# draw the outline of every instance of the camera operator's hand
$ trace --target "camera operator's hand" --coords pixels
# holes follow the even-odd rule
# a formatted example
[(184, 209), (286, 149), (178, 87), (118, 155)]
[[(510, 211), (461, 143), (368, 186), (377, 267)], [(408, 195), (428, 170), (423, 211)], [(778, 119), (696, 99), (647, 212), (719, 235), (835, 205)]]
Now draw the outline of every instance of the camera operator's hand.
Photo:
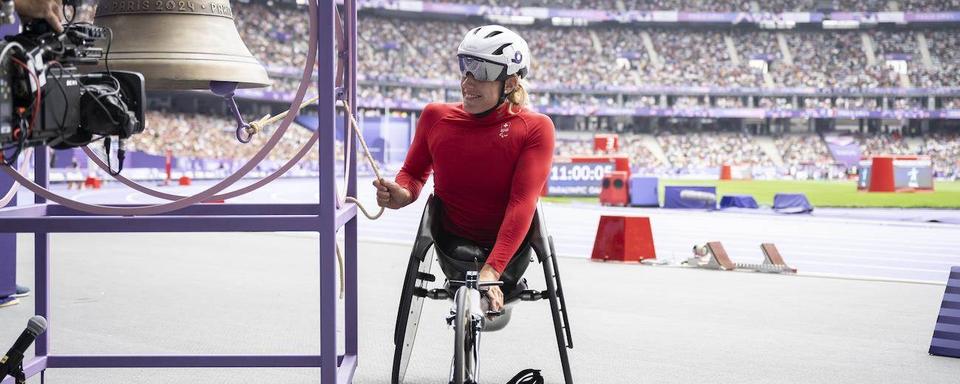
[(63, 13), (62, 0), (14, 0), (15, 10), (21, 18), (36, 19), (44, 19), (58, 33), (63, 31), (62, 21), (64, 18)]

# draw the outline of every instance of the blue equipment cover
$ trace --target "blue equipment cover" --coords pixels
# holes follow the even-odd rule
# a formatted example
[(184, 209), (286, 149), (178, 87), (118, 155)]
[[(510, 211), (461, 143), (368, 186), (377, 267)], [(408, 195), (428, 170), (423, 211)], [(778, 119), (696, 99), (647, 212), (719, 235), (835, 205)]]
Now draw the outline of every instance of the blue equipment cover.
[(774, 210), (779, 213), (808, 213), (813, 211), (814, 207), (809, 202), (805, 195), (801, 193), (777, 193), (774, 198)]
[(683, 190), (691, 190), (716, 194), (716, 187), (712, 186), (665, 186), (665, 198), (663, 208), (697, 209), (716, 209), (715, 205), (711, 206), (710, 202), (687, 199), (688, 200), (681, 199), (680, 195)]
[(720, 209), (729, 208), (751, 208), (755, 209), (759, 207), (754, 197), (750, 195), (724, 195), (720, 202)]
[(658, 182), (658, 177), (640, 177), (636, 176), (630, 178), (629, 184), (630, 204), (632, 206), (659, 207)]

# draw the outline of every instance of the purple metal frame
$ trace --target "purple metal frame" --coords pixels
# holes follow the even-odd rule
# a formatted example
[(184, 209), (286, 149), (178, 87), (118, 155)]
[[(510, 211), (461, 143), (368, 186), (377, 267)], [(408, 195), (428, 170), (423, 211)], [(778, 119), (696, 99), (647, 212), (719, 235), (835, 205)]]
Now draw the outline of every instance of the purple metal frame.
[[(36, 339), (36, 357), (23, 363), (28, 378), (40, 374), (42, 383), (45, 370), (51, 368), (196, 368), (284, 367), (320, 368), (320, 384), (351, 383), (358, 363), (357, 207), (349, 203), (337, 210), (336, 203), (334, 144), (335, 136), (332, 128), (320, 132), (319, 158), (321, 173), (319, 177), (320, 204), (200, 204), (162, 215), (133, 217), (95, 216), (48, 202), (38, 195), (34, 204), (0, 209), (0, 233), (35, 233), (35, 314), (46, 317), (50, 327)], [(275, 231), (319, 232), (320, 249), (320, 350), (318, 355), (149, 355), (138, 356), (98, 355), (52, 355), (49, 337), (55, 330), (56, 318), (50, 318), (49, 233), (171, 232), (271, 232)], [(318, 9), (318, 87), (321, 91), (318, 110), (321, 121), (335, 128), (335, 23), (336, 1), (321, 0)], [(347, 52), (344, 86), (355, 114), (356, 64), (356, 0), (346, 0), (344, 6)], [(345, 227), (345, 298), (345, 354), (337, 355), (337, 298), (336, 231)], [(45, 188), (48, 184), (48, 161), (46, 151), (35, 151), (35, 182)], [(348, 159), (353, 171), (347, 187), (349, 195), (356, 195), (356, 155)], [(9, 378), (0, 384), (12, 384), (14, 379)]]

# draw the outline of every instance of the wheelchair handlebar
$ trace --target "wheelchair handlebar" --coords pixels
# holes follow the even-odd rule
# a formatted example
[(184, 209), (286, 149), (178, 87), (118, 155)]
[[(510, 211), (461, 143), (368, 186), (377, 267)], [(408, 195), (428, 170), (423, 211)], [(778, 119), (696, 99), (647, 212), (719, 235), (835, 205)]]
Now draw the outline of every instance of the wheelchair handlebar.
[[(485, 281), (483, 282), (478, 282), (478, 287), (482, 290), (482, 288), (486, 288), (492, 286), (503, 286), (503, 281)], [(469, 286), (470, 281), (456, 280), (449, 280), (449, 283), (459, 285), (464, 285)]]

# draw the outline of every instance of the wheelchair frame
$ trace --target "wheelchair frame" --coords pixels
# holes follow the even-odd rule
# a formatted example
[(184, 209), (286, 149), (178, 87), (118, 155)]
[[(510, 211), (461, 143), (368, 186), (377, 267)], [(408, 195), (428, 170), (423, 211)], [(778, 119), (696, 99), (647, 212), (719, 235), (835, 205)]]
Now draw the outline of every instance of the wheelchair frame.
[[(391, 378), (391, 384), (402, 384), (411, 356), (419, 324), (424, 299), (445, 300), (451, 299), (449, 292), (443, 288), (428, 289), (428, 284), (436, 281), (436, 277), (431, 272), (433, 260), (426, 256), (435, 244), (434, 234), (441, 224), (433, 219), (432, 212), (439, 209), (440, 201), (433, 195), (428, 200), (422, 216), (415, 242), (408, 263), (401, 294), (394, 334), (395, 353)], [(547, 290), (542, 292), (527, 289), (520, 293), (517, 298), (522, 301), (534, 301), (545, 299), (549, 302), (565, 384), (573, 384), (567, 349), (573, 349), (572, 337), (552, 238), (547, 232), (541, 208), (538, 204), (528, 235), (530, 244), (543, 269)]]

